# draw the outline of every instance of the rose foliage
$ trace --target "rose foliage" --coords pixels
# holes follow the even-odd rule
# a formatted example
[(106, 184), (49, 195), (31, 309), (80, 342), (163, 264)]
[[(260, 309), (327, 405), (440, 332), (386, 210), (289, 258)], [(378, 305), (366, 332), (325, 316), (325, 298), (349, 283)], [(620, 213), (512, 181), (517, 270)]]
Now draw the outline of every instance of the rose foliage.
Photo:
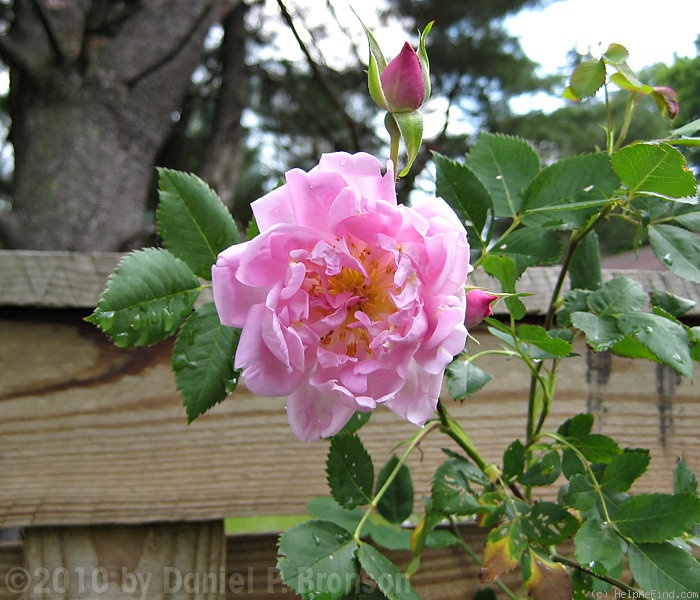
[[(280, 536), (278, 567), (286, 585), (306, 599), (414, 599), (419, 597), (411, 582), (426, 548), (452, 545), (479, 559), (481, 584), (498, 586), (506, 597), (545, 600), (611, 596), (691, 598), (700, 588), (700, 504), (695, 476), (682, 456), (673, 474), (673, 490), (634, 494), (630, 488), (646, 471), (652, 457), (644, 448), (626, 448), (595, 429), (592, 414), (571, 415), (555, 428), (549, 425), (559, 371), (578, 359), (574, 347), (648, 361), (691, 380), (700, 355), (700, 328), (685, 317), (696, 301), (664, 290), (648, 290), (628, 277), (603, 277), (596, 231), (605, 220), (618, 219), (637, 225), (636, 243), (645, 239), (673, 276), (700, 284), (700, 218), (696, 181), (679, 148), (700, 145), (698, 122), (670, 131), (667, 139), (625, 144), (626, 126), (609, 125), (606, 149), (545, 164), (525, 139), (483, 133), (460, 161), (435, 153), (436, 195), (405, 206), (396, 204), (394, 158), (385, 165), (369, 154), (328, 153), (308, 172), (292, 169), (281, 186), (253, 203), (255, 220), (245, 241), (239, 241), (236, 224), (214, 192), (196, 176), (161, 169), (158, 223), (164, 247), (134, 251), (121, 261), (90, 318), (120, 347), (150, 345), (175, 335), (171, 366), (190, 421), (227, 397), (242, 375), (248, 388), (260, 396), (286, 396), (289, 424), (302, 441), (329, 437), (326, 470), (331, 497), (309, 499), (310, 518)], [(530, 388), (523, 399), (523, 437), (506, 444), (498, 461), (486, 462), (468, 435), (478, 422), (459, 423), (448, 411), (453, 402), (479, 402), (479, 392), (493, 377), (478, 364), (488, 355), (525, 366)], [(601, 57), (583, 61), (573, 73), (565, 96), (578, 102), (614, 85), (629, 98), (629, 112), (647, 95), (669, 119), (682, 113), (672, 89), (644, 85), (628, 67), (626, 49), (613, 43)], [(407, 46), (390, 69), (370, 32), (369, 87), (388, 111), (422, 104), (419, 73), (426, 74), (425, 28), (416, 53)], [(373, 459), (360, 439), (361, 428), (381, 404), (418, 427), (376, 474)], [(451, 445), (418, 503), (406, 461), (426, 437), (444, 434)], [(557, 274), (543, 321), (525, 322), (521, 274), (537, 265), (549, 265)], [(465, 522), (488, 530), (483, 551), (470, 549), (461, 535)], [(467, 276), (472, 268), (490, 277), (497, 293), (470, 287)], [(420, 133), (389, 111), (412, 154)], [(480, 321), (499, 346), (482, 350), (475, 339)], [(406, 549), (411, 559), (400, 569), (380, 549)], [(214, 302), (200, 300), (201, 290), (212, 285)], [(504, 574), (519, 572), (515, 587), (503, 583)], [(443, 379), (451, 399), (439, 399)], [(498, 299), (499, 319), (491, 313)]]

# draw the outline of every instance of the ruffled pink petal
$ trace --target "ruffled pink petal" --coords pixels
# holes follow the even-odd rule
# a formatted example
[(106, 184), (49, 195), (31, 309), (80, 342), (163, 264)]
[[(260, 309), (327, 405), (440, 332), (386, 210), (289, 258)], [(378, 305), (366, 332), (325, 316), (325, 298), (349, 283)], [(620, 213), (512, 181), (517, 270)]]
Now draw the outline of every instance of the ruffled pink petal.
[(260, 232), (265, 232), (273, 226), (284, 223), (289, 224), (295, 223), (289, 190), (286, 186), (280, 186), (252, 203), (251, 207)]
[(415, 425), (422, 426), (434, 414), (441, 390), (443, 377), (442, 373), (434, 374), (428, 373), (413, 361), (407, 373), (403, 387), (389, 400), (384, 403), (392, 411)]
[(300, 386), (287, 397), (287, 416), (291, 428), (300, 440), (309, 442), (319, 438), (329, 437), (339, 432), (350, 419), (355, 412), (354, 408), (338, 401), (333, 395), (322, 393), (307, 383)]

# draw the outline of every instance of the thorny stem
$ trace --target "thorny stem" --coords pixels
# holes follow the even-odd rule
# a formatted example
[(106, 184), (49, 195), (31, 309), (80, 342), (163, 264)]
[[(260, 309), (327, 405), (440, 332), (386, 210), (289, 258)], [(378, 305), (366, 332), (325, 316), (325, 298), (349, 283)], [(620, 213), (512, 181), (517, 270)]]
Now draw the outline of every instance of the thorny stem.
[(397, 464), (389, 475), (381, 488), (376, 493), (369, 504), (367, 509), (358, 524), (354, 533), (354, 538), (359, 542), (363, 526), (371, 514), (376, 508), (379, 502), (391, 485), (409, 456), (430, 433), (439, 427), (439, 422), (434, 421), (416, 433), (408, 443), (408, 446), (403, 454), (398, 460)]

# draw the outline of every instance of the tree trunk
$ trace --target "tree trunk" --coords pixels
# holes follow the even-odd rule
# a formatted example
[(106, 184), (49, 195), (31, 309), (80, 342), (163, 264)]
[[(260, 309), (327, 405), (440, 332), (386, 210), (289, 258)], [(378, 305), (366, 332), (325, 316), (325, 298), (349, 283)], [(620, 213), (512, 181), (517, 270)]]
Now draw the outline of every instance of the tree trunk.
[(204, 39), (211, 26), (237, 4), (237, 0), (148, 0), (115, 2), (111, 0), (39, 0), (15, 3), (15, 18), (10, 32), (0, 37), (0, 53), (11, 69), (10, 113), (12, 120), (11, 140), (15, 149), (15, 171), (12, 210), (0, 220), (0, 233), (7, 248), (104, 251), (123, 250), (139, 244), (139, 234), (143, 231), (146, 202), (152, 185), (154, 160), (173, 124), (172, 115), (177, 111), (189, 84), (191, 74), (201, 57)]

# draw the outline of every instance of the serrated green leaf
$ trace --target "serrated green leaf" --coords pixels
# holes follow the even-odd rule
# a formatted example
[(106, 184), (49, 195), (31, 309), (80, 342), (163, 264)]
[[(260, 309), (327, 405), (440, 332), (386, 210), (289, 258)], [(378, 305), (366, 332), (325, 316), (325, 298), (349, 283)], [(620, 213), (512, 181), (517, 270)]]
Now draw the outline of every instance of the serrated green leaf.
[(590, 59), (582, 62), (575, 68), (570, 78), (569, 87), (575, 98), (581, 99), (593, 96), (604, 85), (606, 76), (606, 68), (603, 60)]
[(570, 321), (573, 326), (583, 331), (586, 336), (586, 341), (594, 351), (599, 352), (609, 350), (614, 344), (622, 339), (623, 335), (617, 328), (616, 319), (610, 316), (600, 316), (587, 312), (575, 312), (570, 315)]
[(683, 278), (696, 283), (700, 283), (700, 238), (693, 233), (682, 228), (671, 225), (661, 224), (648, 227), (650, 243), (655, 255), (670, 271)]
[(634, 337), (628, 335), (623, 337), (613, 345), (610, 349), (611, 352), (616, 355), (627, 358), (643, 358), (648, 360), (655, 361), (656, 358), (651, 351)]
[(576, 560), (581, 564), (590, 567), (595, 573), (604, 575), (609, 574), (618, 578), (623, 571), (623, 545), (621, 539), (608, 524), (602, 522), (596, 517), (592, 517), (585, 520), (578, 530), (574, 539), (575, 553)]
[(580, 289), (587, 290), (597, 290), (603, 285), (601, 265), (600, 248), (596, 232), (592, 231), (587, 235), (584, 238), (574, 251), (570, 264), (569, 271), (570, 286), (572, 290)]
[(528, 267), (532, 266), (555, 263), (561, 259), (563, 250), (559, 236), (557, 232), (536, 227), (525, 227), (517, 230), (499, 240), (493, 251), (509, 256), (514, 260), (518, 276)]
[(521, 516), (523, 533), (535, 544), (547, 545), (558, 544), (572, 536), (578, 528), (578, 520), (563, 507), (553, 502), (541, 501), (535, 503), (529, 511)]
[(608, 62), (612, 64), (617, 64), (621, 63), (625, 61), (629, 58), (629, 53), (623, 45), (615, 43), (611, 43), (608, 47), (602, 57)]
[(523, 222), (528, 225), (537, 225), (544, 228), (573, 229), (582, 225), (605, 204), (619, 186), (619, 180), (611, 167), (608, 155), (604, 153), (592, 153), (563, 159), (542, 170), (530, 184), (525, 192), (522, 206)]
[(350, 434), (355, 433), (358, 431), (370, 420), (372, 413), (371, 411), (356, 411), (350, 419), (339, 433), (342, 434)]
[(239, 241), (237, 227), (230, 213), (218, 196), (204, 181), (192, 174), (162, 168), (158, 170), (159, 176), (159, 202), (157, 217), (159, 232), (167, 249), (174, 255), (182, 260), (201, 278), (211, 281), (211, 268), (220, 252)]
[(557, 431), (560, 435), (581, 440), (586, 438), (591, 433), (594, 422), (594, 416), (589, 413), (580, 413), (564, 421)]
[(192, 311), (201, 289), (200, 282), (187, 265), (164, 249), (149, 248), (132, 252), (124, 257), (108, 280), (107, 286), (93, 312), (86, 320), (95, 325), (108, 335), (114, 344), (120, 347), (134, 347), (154, 344), (172, 335)]
[(539, 157), (530, 144), (523, 139), (494, 134), (482, 133), (466, 158), (466, 164), (476, 175), (488, 191), (493, 203), (496, 217), (514, 217), (520, 210), (523, 191), (539, 171), (540, 167)]
[(506, 449), (503, 456), (503, 476), (507, 479), (518, 477), (524, 472), (525, 462), (525, 450), (524, 446), (520, 441), (516, 439)]
[(331, 440), (326, 461), (327, 482), (334, 499), (343, 507), (349, 509), (370, 503), (372, 496), (372, 489), (374, 481), (374, 469), (371, 457), (360, 440), (356, 435), (343, 434), (334, 436)]
[(628, 551), (628, 558), (630, 570), (635, 580), (643, 590), (654, 593), (657, 597), (692, 598), (700, 589), (700, 564), (693, 556), (671, 543), (630, 544)]
[(698, 491), (698, 483), (695, 475), (691, 469), (688, 466), (684, 458), (680, 458), (677, 463), (674, 473), (674, 494), (691, 493), (689, 494), (697, 495)]
[(653, 354), (657, 361), (674, 369), (689, 379), (693, 379), (693, 362), (690, 354), (688, 334), (683, 326), (667, 318), (654, 314), (636, 312), (622, 314), (617, 320), (617, 325), (620, 331), (626, 335), (633, 336)]
[(454, 456), (442, 464), (436, 471), (433, 479), (432, 494), (433, 510), (448, 515), (466, 515), (476, 513), (482, 508), (470, 484), (474, 479), (475, 471), (477, 467), (462, 457)]
[(582, 473), (576, 473), (571, 476), (566, 492), (562, 498), (566, 505), (577, 510), (585, 511), (591, 509), (599, 499), (594, 486), (590, 479)]
[[(481, 238), (493, 212), (493, 203), (485, 187), (470, 168), (465, 165), (452, 160), (438, 153), (433, 153), (436, 170), (436, 193), (448, 203), (462, 220), (471, 223), (475, 231)], [(483, 238), (485, 244), (488, 240), (488, 235)]]
[(646, 472), (650, 461), (649, 450), (636, 449), (638, 450), (626, 450), (621, 454), (613, 458), (606, 467), (600, 486), (614, 492), (624, 492), (628, 490), (634, 482), (637, 479)]
[(666, 199), (674, 199), (693, 198), (698, 194), (694, 174), (686, 168), (686, 162), (684, 156), (675, 148), (667, 144), (638, 143), (623, 147), (615, 152), (611, 157), (612, 166), (624, 185), (628, 188), (630, 195), (650, 195)]
[(533, 463), (525, 472), (522, 476), (518, 477), (518, 481), (524, 485), (531, 486), (544, 486), (553, 483), (559, 476), (561, 472), (561, 460), (559, 454), (556, 450), (551, 450), (544, 453), (537, 462)]
[(312, 520), (296, 526), (284, 533), (279, 540), (279, 557), (277, 565), (285, 584), (307, 600), (340, 600), (355, 587), (359, 573), (359, 567), (356, 557), (358, 547), (352, 535), (344, 529), (333, 523), (319, 520)]
[(331, 522), (350, 532), (354, 532), (363, 517), (364, 512), (361, 508), (347, 509), (340, 506), (332, 497), (326, 496), (318, 496), (312, 498), (307, 502), (306, 507), (309, 513), (314, 519)]
[(187, 318), (178, 335), (173, 349), (171, 363), (177, 387), (182, 396), (189, 423), (224, 399), (234, 390), (240, 374), (233, 365), (241, 330), (221, 325), (213, 301), (201, 306)]
[(493, 378), (487, 373), (470, 361), (458, 358), (448, 365), (446, 371), (448, 391), (451, 397), (456, 400), (463, 400), (469, 397), (482, 388)]
[[(520, 341), (528, 345), (528, 351), (532, 357), (537, 359), (550, 358), (558, 358), (568, 356), (572, 351), (573, 347), (571, 343), (559, 338), (552, 336), (547, 330), (540, 326), (523, 324), (519, 326), (517, 332)], [(530, 347), (537, 347), (541, 352), (534, 352)]]
[(662, 309), (667, 313), (676, 318), (680, 318), (695, 306), (696, 302), (693, 300), (675, 295), (665, 290), (653, 290), (649, 293), (651, 306), (663, 308)]
[(588, 304), (591, 311), (600, 316), (610, 315), (617, 316), (622, 313), (640, 310), (646, 304), (647, 296), (640, 283), (626, 277), (617, 277), (605, 283), (599, 290), (588, 295)]
[(683, 212), (679, 214), (675, 214), (673, 218), (674, 222), (686, 229), (687, 229), (696, 233), (700, 233), (700, 210), (694, 210), (690, 212)]
[(613, 439), (607, 436), (600, 434), (590, 434), (578, 441), (577, 447), (582, 454), (592, 463), (608, 464), (616, 457), (622, 453), (621, 449)]
[(618, 506), (614, 518), (615, 524), (622, 534), (632, 539), (637, 543), (656, 542), (661, 542), (672, 539), (681, 535), (687, 531), (700, 520), (700, 499), (696, 496), (689, 494), (674, 495), (654, 493), (636, 495), (627, 499)]
[[(414, 502), (413, 484), (408, 467), (403, 463), (391, 484), (377, 504), (377, 510), (389, 523), (402, 523), (412, 514)], [(383, 467), (379, 474), (376, 487), (376, 493), (381, 489), (398, 464), (397, 456), (392, 456)]]
[(376, 582), (379, 589), (390, 600), (421, 600), (410, 582), (398, 568), (395, 564), (369, 544), (364, 543), (359, 548), (358, 555), (359, 563), (371, 579)]
[(564, 295), (562, 308), (557, 313), (557, 324), (562, 327), (567, 327), (571, 326), (571, 314), (575, 312), (584, 312), (588, 311), (587, 299), (591, 291), (579, 289), (572, 289)]

